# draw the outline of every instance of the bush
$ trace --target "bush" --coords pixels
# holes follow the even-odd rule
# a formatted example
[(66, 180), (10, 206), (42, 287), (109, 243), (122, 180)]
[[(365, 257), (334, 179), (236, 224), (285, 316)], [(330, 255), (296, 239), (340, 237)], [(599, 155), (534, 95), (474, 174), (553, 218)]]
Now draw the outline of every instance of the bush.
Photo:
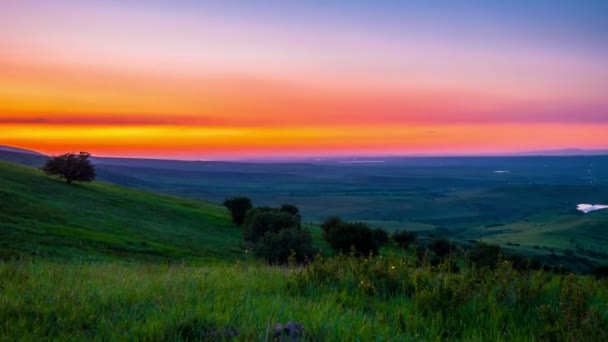
[(543, 268), (542, 262), (537, 259), (530, 259), (528, 263), (528, 269), (533, 270), (539, 270)]
[(439, 239), (434, 239), (429, 246), (429, 249), (434, 252), (437, 257), (442, 258), (446, 257), (447, 256), (454, 251), (454, 247), (451, 242), (444, 238), (437, 238)]
[(330, 225), (322, 225), (327, 228), (326, 239), (332, 248), (337, 251), (348, 252), (352, 247), (359, 254), (366, 255), (370, 253), (377, 254), (379, 246), (370, 227), (363, 223), (353, 223), (338, 221), (337, 222), (333, 217)]
[(524, 272), (532, 270), (539, 270), (543, 268), (542, 264), (539, 260), (535, 259), (531, 259), (525, 258), (520, 255), (516, 254), (512, 254), (505, 259), (510, 262), (513, 269), (520, 272)]
[(251, 200), (247, 197), (233, 197), (235, 198), (228, 199), (223, 202), (223, 205), (230, 211), (232, 218), (233, 222), (238, 225), (242, 224), (246, 216), (247, 211), (252, 208), (252, 204)]
[(389, 235), (387, 231), (381, 228), (377, 228), (373, 230), (373, 232), (374, 238), (377, 242), (379, 246), (383, 246), (387, 244), (389, 241)]
[(297, 228), (301, 228), (300, 216), (295, 216), (279, 209), (264, 207), (249, 210), (243, 224), (243, 234), (245, 241), (251, 242), (255, 243), (264, 236), (267, 232), (277, 233), (284, 229)]
[[(487, 244), (482, 242), (478, 242), (475, 246), (470, 252), (470, 261), (475, 264), (479, 267), (487, 267), (492, 268), (496, 267), (499, 259), (499, 255), (502, 255), (502, 250), (499, 246)], [(518, 263), (518, 267), (523, 267), (525, 269), (527, 261), (516, 260)]]
[(323, 234), (324, 239), (328, 241), (328, 236), (329, 232), (332, 228), (337, 226), (343, 223), (342, 219), (334, 216), (335, 217), (330, 217), (325, 220), (322, 224), (321, 227)]
[(299, 209), (297, 206), (290, 204), (283, 204), (280, 208), (279, 210), (283, 212), (287, 213), (298, 218), (300, 221), (301, 219), (301, 217)]
[(294, 261), (301, 262), (312, 260), (316, 252), (312, 245), (312, 238), (308, 230), (294, 227), (294, 228), (283, 229), (277, 232), (267, 232), (254, 244), (253, 251), (257, 257), (265, 259), (269, 264), (286, 264), (289, 260), (291, 256), (295, 257)]
[(395, 231), (391, 236), (392, 240), (396, 242), (401, 248), (406, 249), (412, 244), (416, 242), (417, 238), (415, 233), (407, 231)]
[(601, 265), (596, 267), (595, 267), (592, 273), (596, 278), (601, 279), (608, 278), (608, 265)]
[(414, 254), (416, 258), (416, 262), (417, 266), (418, 266), (422, 265), (425, 260), (428, 260), (428, 248), (425, 247), (418, 244), (417, 244), (415, 245), (414, 246)]

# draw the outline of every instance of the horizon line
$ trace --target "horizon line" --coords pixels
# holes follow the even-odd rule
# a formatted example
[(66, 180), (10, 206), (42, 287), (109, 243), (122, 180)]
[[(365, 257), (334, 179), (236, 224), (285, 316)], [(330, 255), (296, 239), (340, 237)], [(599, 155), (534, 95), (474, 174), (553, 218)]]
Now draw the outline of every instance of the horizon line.
[[(164, 161), (203, 162), (270, 162), (293, 161), (304, 161), (321, 162), (326, 161), (349, 162), (369, 162), (378, 163), (381, 158), (397, 159), (398, 158), (489, 158), (512, 157), (577, 157), (600, 156), (608, 156), (608, 147), (596, 149), (573, 148), (569, 148), (523, 151), (477, 153), (471, 152), (443, 153), (348, 153), (325, 154), (279, 155), (248, 155), (229, 157), (230, 156), (203, 158), (205, 157), (179, 158), (173, 158), (170, 156), (120, 155), (108, 155), (91, 153), (92, 158), (115, 159), (151, 160)], [(49, 157), (57, 154), (48, 154), (23, 147), (17, 146), (4, 145), (0, 144), (0, 150), (16, 153), (27, 153), (40, 155)], [(66, 151), (65, 153), (77, 153), (81, 151)], [(18, 150), (12, 152), (10, 148)]]

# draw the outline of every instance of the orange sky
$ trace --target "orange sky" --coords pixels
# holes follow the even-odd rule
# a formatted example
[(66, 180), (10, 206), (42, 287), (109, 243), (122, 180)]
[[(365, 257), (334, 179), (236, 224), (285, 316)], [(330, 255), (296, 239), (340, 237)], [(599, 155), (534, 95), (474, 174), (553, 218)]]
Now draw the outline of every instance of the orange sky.
[[(396, 35), (383, 32), (379, 24), (361, 28), (348, 22), (317, 22), (315, 26), (300, 26), (276, 19), (242, 21), (244, 13), (212, 13), (223, 9), (193, 8), (122, 7), (119, 3), (93, 2), (87, 5), (58, 0), (49, 2), (8, 2), (0, 16), (0, 144), (28, 148), (51, 154), (85, 150), (97, 155), (216, 159), (249, 156), (355, 154), (484, 154), (567, 148), (608, 148), (608, 98), (608, 67), (604, 52), (591, 48), (570, 48), (564, 43), (537, 46), (515, 31), (499, 36), (484, 36), (483, 30), (447, 39), (439, 27), (410, 27)], [(451, 18), (436, 14), (449, 24)], [(554, 28), (574, 30), (578, 27)]]

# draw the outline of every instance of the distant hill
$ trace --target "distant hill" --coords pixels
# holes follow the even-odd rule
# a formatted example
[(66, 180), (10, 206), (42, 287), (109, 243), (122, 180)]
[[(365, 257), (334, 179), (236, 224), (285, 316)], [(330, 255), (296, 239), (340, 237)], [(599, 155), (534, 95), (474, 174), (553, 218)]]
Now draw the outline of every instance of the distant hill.
[(519, 153), (516, 155), (527, 156), (597, 156), (608, 155), (608, 149), (592, 150), (579, 149), (573, 148), (568, 149), (546, 150), (532, 151), (528, 151)]
[(40, 156), (44, 156), (44, 154), (31, 150), (14, 147), (4, 145), (0, 145), (0, 151), (12, 152), (17, 153), (22, 153), (36, 155)]
[(53, 258), (71, 258), (101, 260), (119, 257), (123, 260), (166, 260), (170, 261), (239, 258), (241, 254), (239, 246), (241, 238), (240, 230), (232, 224), (226, 210), (221, 206), (205, 202), (149, 193), (100, 182), (85, 184), (68, 185), (57, 179), (44, 176), (41, 171), (7, 162), (0, 162), (0, 243), (0, 259), (12, 256), (35, 255)]
[(0, 160), (8, 161), (11, 162), (27, 166), (35, 167), (39, 167), (43, 166), (48, 157), (41, 154), (32, 153), (16, 151), (11, 150), (7, 149), (0, 149)]

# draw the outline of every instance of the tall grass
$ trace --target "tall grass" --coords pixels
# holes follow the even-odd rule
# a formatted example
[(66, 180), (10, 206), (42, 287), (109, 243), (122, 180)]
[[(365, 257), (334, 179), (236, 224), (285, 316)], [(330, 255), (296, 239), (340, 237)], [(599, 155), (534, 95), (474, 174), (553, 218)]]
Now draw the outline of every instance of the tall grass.
[(146, 340), (271, 340), (273, 323), (292, 321), (303, 322), (308, 340), (427, 340), (450, 339), (477, 340), (606, 340), (608, 336), (608, 284), (592, 278), (569, 275), (557, 276), (540, 271), (524, 274), (515, 273), (508, 263), (502, 262), (494, 272), (466, 269), (456, 273), (446, 264), (433, 267), (427, 264), (416, 265), (409, 258), (390, 256), (371, 259), (342, 256), (317, 260), (305, 268), (294, 267), (276, 268), (250, 262), (201, 266), (122, 263), (60, 263), (38, 260), (0, 263), (0, 340), (38, 340), (42, 339), (87, 340), (135, 339)]

